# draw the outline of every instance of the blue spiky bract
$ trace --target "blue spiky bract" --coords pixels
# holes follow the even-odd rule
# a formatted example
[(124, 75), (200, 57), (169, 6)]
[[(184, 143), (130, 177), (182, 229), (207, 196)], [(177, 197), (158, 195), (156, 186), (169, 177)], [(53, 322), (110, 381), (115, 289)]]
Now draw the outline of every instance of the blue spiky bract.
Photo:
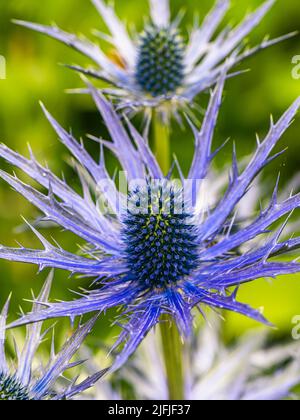
[[(257, 176), (274, 157), (271, 153), (294, 118), (300, 106), (299, 97), (275, 124), (272, 120), (269, 131), (264, 140), (259, 140), (253, 157), (244, 169), (240, 170), (234, 148), (232, 170), (224, 193), (218, 195), (213, 206), (208, 206), (206, 210), (198, 210), (202, 197), (196, 181), (209, 177), (214, 185), (215, 174), (212, 168), (212, 162), (215, 155), (212, 144), (227, 73), (224, 71), (212, 96), (200, 132), (190, 121), (195, 137), (195, 153), (186, 184), (182, 169), (178, 167), (186, 198), (183, 203), (196, 203), (192, 211), (186, 206), (181, 216), (170, 214), (163, 220), (159, 211), (153, 215), (153, 203), (142, 216), (132, 211), (137, 205), (136, 194), (129, 195), (129, 212), (118, 211), (126, 196), (123, 191), (119, 192), (106, 167), (103, 151), (106, 147), (114, 153), (127, 176), (128, 186), (136, 186), (139, 180), (155, 180), (163, 184), (172, 178), (172, 172), (166, 179), (146, 140), (127, 119), (126, 129), (110, 103), (87, 81), (87, 89), (94, 100), (110, 133), (112, 142), (100, 140), (102, 153), (100, 161), (96, 162), (81, 143), (63, 128), (43, 106), (45, 114), (61, 141), (71, 152), (77, 161), (83, 193), (75, 192), (64, 180), (57, 177), (47, 168), (38, 163), (32, 152), (29, 159), (0, 144), (0, 155), (46, 189), (48, 194), (23, 182), (16, 176), (0, 171), (1, 178), (41, 210), (46, 217), (87, 241), (87, 254), (74, 254), (50, 242), (35, 228), (30, 227), (42, 243), (42, 249), (0, 247), (0, 258), (36, 264), (42, 268), (50, 267), (64, 269), (72, 273), (87, 276), (100, 282), (99, 288), (88, 291), (74, 301), (50, 303), (23, 317), (10, 326), (16, 326), (58, 317), (74, 318), (88, 313), (102, 313), (111, 308), (122, 308), (124, 327), (116, 344), (122, 348), (113, 367), (118, 367), (124, 363), (151, 329), (160, 322), (162, 315), (170, 315), (176, 323), (182, 337), (188, 339), (193, 331), (193, 307), (205, 306), (237, 312), (269, 325), (262, 313), (237, 300), (237, 291), (240, 285), (265, 277), (272, 277), (300, 272), (298, 261), (279, 261), (273, 258), (300, 247), (300, 237), (282, 238), (284, 224), (272, 235), (266, 235), (269, 229), (300, 206), (300, 193), (278, 199), (277, 185), (269, 205), (256, 214), (251, 212), (241, 225), (236, 210)], [(113, 211), (114, 215), (99, 212), (99, 208), (88, 188), (97, 184), (102, 196)], [(158, 210), (161, 194), (151, 188)], [(148, 200), (148, 193), (141, 192), (142, 201)], [(170, 198), (161, 200), (163, 207), (170, 203)], [(151, 257), (159, 261), (150, 268)], [(176, 257), (181, 257), (179, 266)]]
[(14, 376), (10, 376), (0, 372), (0, 401), (14, 401), (12, 400), (21, 401), (30, 400), (29, 391), (26, 387), (19, 382)]
[(136, 80), (140, 88), (154, 97), (170, 94), (174, 94), (178, 88), (182, 85), (184, 77), (184, 43), (177, 29), (170, 28), (164, 29), (153, 26), (149, 26), (141, 36), (139, 46), (136, 73)]

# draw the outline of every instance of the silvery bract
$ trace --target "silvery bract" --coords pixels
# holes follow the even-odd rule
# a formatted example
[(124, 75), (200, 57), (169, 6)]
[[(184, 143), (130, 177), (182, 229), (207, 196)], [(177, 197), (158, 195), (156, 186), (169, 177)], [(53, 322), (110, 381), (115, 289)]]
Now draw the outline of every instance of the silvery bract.
[[(293, 388), (300, 383), (300, 357), (299, 346), (298, 342), (268, 346), (268, 336), (264, 330), (254, 330), (244, 335), (232, 346), (225, 345), (221, 338), (219, 323), (209, 317), (209, 323), (199, 329), (192, 342), (185, 350), (185, 399), (190, 400), (278, 400), (297, 397), (293, 395)], [(162, 352), (161, 341), (158, 334), (151, 333), (144, 341), (128, 365), (122, 368), (118, 374), (119, 379), (128, 383), (133, 391), (136, 399), (147, 400), (168, 400), (169, 395), (167, 379), (164, 373), (164, 364)], [(98, 384), (88, 394), (97, 399), (101, 392), (101, 383)], [(122, 399), (122, 390), (118, 394), (114, 393), (109, 397)], [(96, 359), (92, 369), (97, 369)]]
[(233, 66), (258, 51), (286, 38), (282, 37), (271, 41), (266, 40), (256, 47), (244, 49), (245, 40), (254, 28), (258, 25), (274, 3), (274, 0), (268, 0), (254, 12), (246, 16), (244, 20), (234, 28), (228, 28), (215, 35), (230, 5), (230, 0), (218, 0), (201, 25), (196, 23), (190, 33), (187, 44), (183, 36), (187, 31), (180, 28), (180, 14), (175, 20), (171, 19), (169, 0), (150, 0), (150, 16), (142, 33), (130, 36), (125, 25), (117, 16), (113, 7), (109, 6), (102, 0), (92, 0), (110, 31), (110, 36), (100, 33), (100, 36), (110, 43), (115, 51), (112, 56), (105, 54), (98, 44), (63, 31), (59, 28), (21, 21), (17, 23), (48, 35), (72, 47), (92, 60), (97, 67), (83, 68), (79, 66), (70, 66), (78, 71), (105, 81), (112, 86), (107, 92), (117, 100), (118, 106), (131, 111), (135, 109), (155, 109), (160, 111), (165, 118), (172, 116), (179, 117), (178, 110), (183, 108), (187, 111), (198, 94), (214, 85), (226, 66)]

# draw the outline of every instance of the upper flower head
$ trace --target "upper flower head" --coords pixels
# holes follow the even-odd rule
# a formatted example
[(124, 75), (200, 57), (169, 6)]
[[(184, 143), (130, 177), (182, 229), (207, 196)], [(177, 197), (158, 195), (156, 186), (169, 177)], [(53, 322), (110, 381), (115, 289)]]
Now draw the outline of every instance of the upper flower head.
[[(160, 321), (162, 315), (169, 314), (174, 318), (183, 337), (188, 337), (192, 330), (192, 310), (195, 306), (206, 305), (238, 312), (262, 322), (267, 322), (261, 313), (236, 301), (237, 290), (229, 292), (230, 288), (259, 278), (299, 272), (300, 266), (297, 262), (282, 262), (273, 258), (300, 246), (300, 238), (279, 241), (286, 222), (272, 235), (267, 237), (263, 246), (253, 239), (263, 236), (269, 227), (300, 206), (300, 194), (295, 194), (280, 203), (277, 196), (277, 185), (270, 204), (257, 215), (239, 225), (233, 214), (259, 173), (274, 157), (270, 156), (281, 136), (289, 126), (300, 105), (299, 97), (275, 125), (272, 120), (270, 129), (264, 141), (258, 140), (257, 149), (252, 159), (243, 170), (239, 167), (234, 148), (232, 169), (226, 192), (216, 200), (213, 207), (203, 210), (202, 181), (208, 176), (213, 158), (217, 152), (212, 152), (212, 142), (226, 76), (224, 72), (213, 94), (200, 131), (191, 124), (195, 137), (195, 154), (186, 180), (179, 167), (180, 179), (174, 180), (171, 172), (165, 178), (146, 141), (127, 119), (128, 132), (108, 101), (88, 84), (89, 89), (110, 133), (112, 141), (99, 140), (102, 152), (100, 162), (96, 163), (81, 143), (63, 129), (44, 108), (46, 115), (61, 140), (77, 161), (83, 194), (79, 194), (49, 170), (38, 163), (32, 153), (30, 159), (21, 156), (4, 145), (0, 147), (0, 156), (19, 168), (49, 191), (45, 194), (3, 171), (0, 176), (44, 213), (45, 217), (84, 239), (88, 246), (84, 249), (85, 255), (75, 255), (51, 243), (32, 227), (44, 246), (42, 250), (0, 248), (0, 258), (37, 264), (42, 268), (48, 267), (59, 268), (94, 278), (101, 285), (75, 301), (49, 304), (46, 308), (25, 316), (13, 326), (62, 316), (72, 318), (87, 313), (104, 311), (111, 307), (122, 306), (128, 320), (116, 345), (126, 343), (114, 366), (120, 366), (135, 349), (150, 329)], [(127, 177), (125, 188), (121, 177), (118, 190), (106, 169), (103, 151), (104, 147), (112, 151), (119, 161)], [(95, 190), (90, 192), (94, 182)]]
[(176, 29), (162, 29), (153, 25), (146, 29), (144, 34), (141, 37), (139, 48), (135, 77), (137, 83), (144, 92), (156, 97), (173, 93), (182, 85), (184, 77), (184, 48), (183, 41)]
[[(42, 324), (38, 323), (32, 326), (27, 327), (26, 339), (22, 351), (17, 353), (17, 368), (10, 369), (5, 350), (6, 321), (9, 307), (9, 299), (0, 315), (0, 400), (43, 400), (50, 399), (55, 400), (70, 399), (91, 387), (104, 375), (105, 371), (99, 372), (87, 378), (84, 382), (77, 384), (75, 382), (67, 384), (62, 388), (58, 386), (58, 382), (63, 373), (72, 367), (71, 361), (86, 337), (90, 332), (97, 318), (95, 317), (85, 324), (80, 326), (70, 339), (68, 339), (59, 353), (55, 356), (53, 348), (52, 354), (45, 367), (41, 365), (37, 370), (35, 366), (40, 365), (37, 354), (38, 349), (48, 331), (42, 332)], [(46, 305), (51, 286), (52, 275), (50, 275), (36, 301), (43, 301)], [(36, 313), (41, 309), (42, 305), (34, 304), (32, 309), (32, 313)]]
[(260, 22), (273, 4), (275, 0), (268, 0), (253, 13), (246, 16), (245, 20), (233, 29), (223, 31), (214, 39), (215, 34), (230, 5), (229, 0), (219, 0), (200, 26), (195, 24), (186, 43), (184, 33), (180, 27), (180, 18), (171, 21), (169, 0), (150, 0), (150, 16), (142, 33), (131, 37), (122, 21), (117, 17), (113, 8), (109, 6), (102, 0), (92, 0), (111, 33), (110, 37), (100, 34), (113, 45), (114, 52), (112, 56), (107, 55), (100, 49), (99, 45), (65, 32), (56, 27), (50, 27), (18, 20), (17, 23), (46, 34), (74, 48), (91, 59), (96, 64), (96, 68), (83, 68), (79, 66), (70, 66), (79, 71), (110, 83), (114, 88), (107, 90), (118, 102), (120, 108), (148, 109), (153, 108), (160, 111), (165, 116), (173, 115), (177, 107), (188, 107), (196, 96), (214, 84), (222, 72), (225, 66), (231, 67), (253, 54), (261, 48), (265, 48), (284, 38), (270, 41), (265, 41), (257, 47), (241, 52), (241, 47), (245, 39), (249, 34)]

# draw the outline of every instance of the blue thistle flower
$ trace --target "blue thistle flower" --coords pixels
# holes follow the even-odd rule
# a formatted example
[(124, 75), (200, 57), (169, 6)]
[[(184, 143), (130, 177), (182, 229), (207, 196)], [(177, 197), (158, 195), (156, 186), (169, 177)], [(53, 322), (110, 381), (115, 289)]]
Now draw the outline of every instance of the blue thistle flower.
[[(188, 275), (197, 268), (198, 253), (197, 228), (193, 225), (191, 213), (176, 211), (176, 203), (180, 202), (182, 196), (181, 191), (176, 191), (164, 181), (151, 184), (147, 181), (144, 188), (136, 188), (134, 194), (129, 196), (128, 203), (129, 210), (123, 219), (122, 237), (125, 244), (125, 252), (127, 263), (131, 278), (147, 288), (163, 288), (167, 285), (176, 284), (178, 280)], [(143, 208), (141, 201), (146, 201), (146, 211), (131, 212), (130, 209), (135, 207), (137, 194), (138, 196), (138, 208)], [(170, 202), (163, 197), (166, 192), (170, 192)]]
[(232, 67), (257, 52), (291, 36), (289, 35), (273, 40), (264, 40), (259, 46), (242, 50), (244, 40), (261, 21), (272, 6), (275, 0), (268, 0), (254, 12), (246, 16), (243, 22), (233, 29), (223, 31), (214, 38), (218, 28), (230, 5), (230, 0), (218, 0), (201, 25), (195, 24), (186, 44), (180, 26), (181, 14), (172, 22), (169, 0), (149, 0), (151, 17), (140, 35), (131, 38), (124, 24), (117, 16), (113, 8), (101, 0), (91, 0), (111, 33), (109, 37), (101, 33), (97, 35), (111, 43), (114, 51), (113, 57), (104, 53), (98, 44), (63, 31), (55, 26), (48, 26), (16, 20), (16, 23), (39, 32), (46, 34), (73, 48), (93, 61), (97, 67), (85, 68), (78, 66), (69, 66), (78, 72), (103, 80), (112, 86), (106, 91), (117, 100), (120, 109), (154, 109), (159, 111), (165, 119), (171, 116), (177, 115), (177, 108), (191, 111), (191, 105), (197, 95), (215, 84), (225, 67)]
[[(17, 354), (18, 360), (17, 367), (11, 370), (6, 356), (5, 345), (6, 322), (8, 314), (10, 300), (9, 298), (0, 315), (0, 400), (55, 400), (70, 399), (82, 393), (96, 384), (96, 382), (106, 373), (105, 369), (89, 377), (83, 382), (77, 385), (75, 380), (68, 384), (62, 389), (57, 389), (57, 382), (64, 372), (80, 363), (71, 364), (71, 360), (91, 330), (95, 322), (98, 317), (95, 317), (85, 324), (81, 325), (73, 335), (64, 345), (61, 351), (55, 356), (53, 344), (52, 354), (48, 362), (46, 367), (35, 368), (34, 365), (37, 360), (37, 351), (44, 338), (48, 331), (42, 332), (42, 323), (37, 323), (31, 326), (27, 326), (26, 340), (22, 351)], [(48, 300), (53, 276), (51, 274), (48, 278), (37, 300), (46, 304)], [(44, 306), (34, 302), (32, 310), (32, 314), (36, 313)]]
[[(198, 182), (206, 178), (217, 151), (212, 151), (212, 143), (226, 76), (224, 72), (211, 97), (210, 103), (200, 131), (191, 123), (195, 138), (195, 152), (187, 180), (181, 175), (180, 184), (171, 180), (172, 174), (164, 176), (146, 140), (127, 119), (127, 131), (109, 102), (91, 85), (87, 86), (110, 133), (112, 141), (100, 139), (101, 155), (99, 164), (90, 156), (83, 144), (62, 128), (43, 106), (46, 116), (61, 140), (77, 161), (83, 191), (82, 196), (71, 189), (66, 182), (38, 163), (32, 152), (29, 160), (4, 146), (0, 146), (0, 155), (48, 190), (48, 195), (1, 170), (0, 177), (41, 210), (46, 218), (81, 237), (89, 245), (84, 250), (85, 254), (75, 255), (50, 242), (33, 227), (31, 228), (44, 246), (40, 250), (0, 247), (0, 258), (35, 264), (43, 268), (49, 267), (62, 269), (96, 279), (98, 286), (74, 301), (48, 304), (46, 308), (34, 312), (13, 323), (12, 327), (58, 317), (74, 317), (88, 313), (100, 313), (114, 307), (123, 308), (123, 329), (115, 347), (125, 344), (114, 364), (119, 367), (135, 350), (150, 330), (167, 314), (173, 317), (183, 338), (189, 337), (192, 332), (192, 308), (204, 305), (236, 312), (268, 324), (261, 312), (237, 301), (237, 289), (232, 293), (231, 288), (260, 278), (300, 272), (300, 266), (296, 261), (283, 262), (273, 258), (299, 248), (300, 238), (280, 240), (285, 224), (261, 245), (251, 241), (266, 234), (269, 227), (300, 206), (300, 194), (292, 195), (287, 200), (277, 201), (277, 185), (269, 205), (244, 226), (236, 228), (232, 215), (259, 173), (274, 158), (271, 153), (297, 113), (300, 103), (299, 97), (275, 124), (272, 120), (270, 129), (264, 141), (257, 140), (257, 149), (250, 163), (240, 172), (234, 148), (232, 171), (226, 192), (208, 212), (197, 212), (198, 203), (202, 198)], [(117, 157), (127, 177), (129, 194), (119, 191), (107, 172), (103, 151), (106, 147)], [(97, 186), (99, 198), (96, 204), (90, 180)], [(251, 244), (247, 252), (240, 252), (242, 245)], [(183, 193), (188, 199), (179, 200)], [(112, 211), (104, 211), (107, 205)]]
[(181, 86), (184, 80), (184, 45), (183, 40), (180, 36), (177, 29), (163, 29), (153, 25), (145, 31), (144, 35), (141, 36), (137, 61), (135, 78), (137, 83), (145, 93), (149, 93), (151, 96), (156, 97), (173, 93)]

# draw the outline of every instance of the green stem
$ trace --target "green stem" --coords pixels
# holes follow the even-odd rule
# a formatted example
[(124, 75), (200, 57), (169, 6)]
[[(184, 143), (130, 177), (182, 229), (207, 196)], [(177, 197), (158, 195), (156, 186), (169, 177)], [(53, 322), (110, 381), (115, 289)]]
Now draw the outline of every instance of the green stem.
[[(162, 321), (160, 327), (164, 360), (170, 400), (184, 400), (184, 380), (183, 357), (183, 345), (176, 325), (169, 315), (162, 316)], [(167, 175), (170, 170), (171, 161), (170, 160), (170, 127), (164, 123), (159, 113), (155, 111), (154, 118), (154, 149), (156, 157), (164, 175)]]
[(183, 357), (183, 346), (176, 324), (170, 317), (166, 315), (162, 319), (160, 327), (164, 359), (167, 379), (169, 392), (169, 400), (184, 400), (185, 397), (184, 392), (184, 380)]
[(161, 115), (157, 111), (154, 115), (154, 149), (156, 157), (160, 166), (162, 170), (165, 175), (169, 172), (171, 163), (170, 160), (170, 129), (168, 125), (163, 122)]

